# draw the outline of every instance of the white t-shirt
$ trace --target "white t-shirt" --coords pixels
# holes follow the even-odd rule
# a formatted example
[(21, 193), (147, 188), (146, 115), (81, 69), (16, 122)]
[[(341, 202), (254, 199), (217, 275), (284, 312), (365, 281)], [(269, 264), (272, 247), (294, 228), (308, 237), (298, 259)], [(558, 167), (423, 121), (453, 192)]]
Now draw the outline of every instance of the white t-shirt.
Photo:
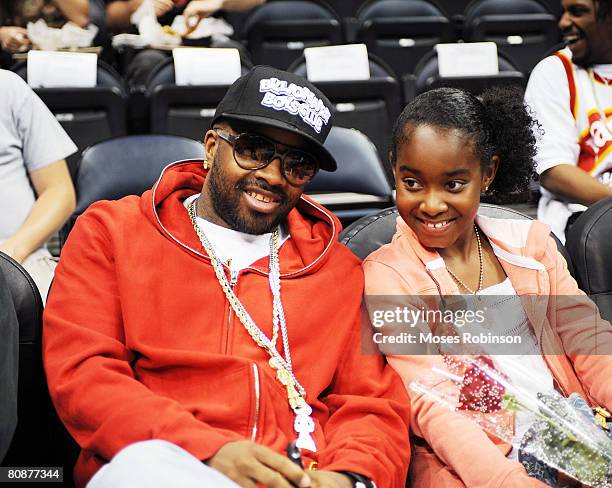
[[(232, 276), (236, 276), (239, 271), (249, 266), (258, 260), (270, 254), (270, 243), (271, 233), (257, 235), (239, 232), (210, 222), (198, 216), (195, 221), (200, 229), (206, 236), (218, 258), (229, 266)], [(282, 224), (280, 227), (280, 237), (279, 248), (290, 236)], [(196, 194), (191, 196), (184, 201), (184, 206), (187, 208), (200, 194)]]
[[(576, 165), (604, 183), (612, 186), (612, 133), (606, 131), (605, 122), (600, 120), (602, 114), (607, 117), (612, 129), (612, 65), (595, 65), (588, 71), (571, 63), (571, 50), (565, 49), (555, 55), (545, 58), (534, 69), (530, 77), (525, 96), (526, 103), (533, 108), (544, 133), (538, 140), (537, 170), (540, 175), (548, 169), (560, 164)], [(561, 241), (565, 242), (565, 227), (571, 213), (585, 210), (584, 206), (559, 200), (543, 187), (538, 209), (538, 218), (551, 226), (553, 231)]]
[(16, 232), (26, 219), (34, 205), (36, 198), (27, 174), (63, 159), (76, 152), (77, 148), (49, 110), (27, 84), (15, 73), (0, 69), (0, 244)]

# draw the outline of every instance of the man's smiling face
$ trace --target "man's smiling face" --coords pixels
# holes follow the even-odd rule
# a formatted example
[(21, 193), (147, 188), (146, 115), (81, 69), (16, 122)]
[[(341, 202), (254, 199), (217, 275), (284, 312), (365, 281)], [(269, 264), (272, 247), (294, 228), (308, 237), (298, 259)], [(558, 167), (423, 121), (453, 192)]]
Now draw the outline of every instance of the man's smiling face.
[(597, 2), (593, 0), (562, 0), (563, 13), (559, 23), (563, 38), (572, 52), (573, 61), (578, 65), (587, 66), (612, 62), (612, 17), (597, 19)]
[[(294, 208), (303, 192), (304, 187), (290, 185), (282, 172), (280, 159), (276, 158), (267, 167), (256, 170), (246, 170), (238, 166), (234, 158), (232, 145), (225, 141), (214, 131), (208, 131), (205, 141), (208, 160), (212, 162), (212, 166), (207, 176), (203, 190), (203, 195), (206, 206), (202, 216), (213, 222), (238, 231), (253, 234), (261, 234), (270, 232), (285, 219), (288, 213)], [(220, 128), (235, 136), (242, 132), (256, 133), (277, 142), (277, 150), (283, 153), (290, 148), (308, 149), (304, 139), (297, 135), (280, 129), (260, 126), (255, 128), (238, 126), (234, 129), (226, 123), (219, 123), (214, 126)]]

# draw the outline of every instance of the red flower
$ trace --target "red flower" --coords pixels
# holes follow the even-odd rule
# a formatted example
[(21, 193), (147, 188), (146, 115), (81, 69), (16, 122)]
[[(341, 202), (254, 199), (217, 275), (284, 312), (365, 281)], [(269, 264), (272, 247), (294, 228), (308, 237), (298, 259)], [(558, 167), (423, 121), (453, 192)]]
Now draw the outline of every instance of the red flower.
[(486, 366), (490, 370), (496, 371), (492, 360), (485, 356), (480, 356), (474, 362), (469, 365), (464, 374), (460, 391), (458, 407), (459, 410), (470, 410), (485, 413), (490, 413), (501, 410), (505, 388), (498, 382), (490, 376), (482, 366)]

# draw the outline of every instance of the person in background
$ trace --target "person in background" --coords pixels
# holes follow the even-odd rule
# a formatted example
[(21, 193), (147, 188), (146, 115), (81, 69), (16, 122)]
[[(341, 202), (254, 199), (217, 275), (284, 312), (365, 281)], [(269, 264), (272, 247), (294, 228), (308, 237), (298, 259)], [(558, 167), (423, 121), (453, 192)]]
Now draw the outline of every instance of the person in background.
[(75, 191), (64, 159), (75, 152), (77, 148), (49, 110), (34, 92), (17, 74), (0, 69), (0, 160), (0, 250), (24, 266), (36, 283), (43, 298), (44, 304), (56, 264), (44, 244), (66, 221), (75, 208)]
[(612, 195), (612, 0), (562, 0), (563, 13), (559, 22), (566, 48), (543, 60), (535, 67), (528, 82), (525, 99), (534, 111), (544, 133), (538, 143), (537, 171), (540, 175), (541, 195), (538, 207), (538, 218), (549, 225), (560, 240), (564, 243), (566, 230), (587, 207)]
[[(265, 0), (194, 0), (190, 1), (182, 0), (151, 0), (160, 24), (165, 25), (171, 24), (175, 16), (181, 14), (185, 16), (187, 25), (194, 25), (202, 18), (223, 12), (245, 12), (252, 9), (265, 2)], [(146, 48), (135, 55), (130, 61), (126, 69), (125, 76), (129, 86), (133, 88), (140, 89), (145, 86), (148, 77), (157, 64), (165, 60), (172, 53), (168, 51)], [(103, 0), (107, 2), (106, 11), (106, 26), (113, 31), (128, 30), (132, 28), (130, 21), (132, 15), (142, 4), (144, 0)], [(213, 41), (210, 47), (222, 47), (237, 48), (243, 57), (247, 55), (242, 45), (236, 41), (218, 42)]]
[[(30, 47), (30, 42), (26, 28), (28, 22), (34, 22), (42, 18), (51, 27), (61, 27), (66, 21), (70, 21), (84, 28), (89, 22), (89, 0), (3, 0), (0, 4), (0, 51), (4, 52), (5, 56), (24, 51)], [(5, 66), (8, 61), (4, 60)]]
[(5, 456), (10, 445), (17, 422), (18, 341), (19, 337), (19, 328), (10, 291), (2, 273), (0, 271), (0, 464)]
[[(242, 12), (250, 10), (265, 2), (265, 0), (194, 0), (190, 1), (184, 0), (152, 0), (156, 15), (160, 19), (160, 23), (164, 21), (170, 23), (173, 16), (181, 13), (188, 18), (193, 17), (207, 17), (222, 11), (227, 11)], [(109, 27), (116, 30), (128, 28), (131, 26), (130, 21), (131, 16), (143, 2), (143, 0), (106, 0), (107, 5), (106, 10), (106, 22)]]
[[(481, 193), (509, 193), (526, 188), (533, 174), (535, 149), (534, 121), (524, 104), (521, 90), (497, 88), (484, 93), (481, 100), (463, 90), (443, 88), (421, 94), (406, 107), (394, 125), (391, 158), (397, 191), (397, 230), (393, 240), (364, 259), (366, 301), (370, 315), (375, 317), (378, 297), (400, 296), (405, 300), (434, 296), (450, 302), (474, 303), (486, 298), (485, 319), (478, 331), (502, 337), (519, 337), (521, 346), (506, 347), (501, 355), (485, 355), (534, 398), (555, 388), (565, 396), (578, 393), (593, 407), (612, 408), (610, 380), (612, 373), (612, 326), (600, 317), (598, 309), (577, 286), (546, 225), (538, 221), (494, 218), (478, 214)], [(414, 451), (411, 463), (410, 485), (419, 488), (458, 488), (462, 487), (503, 488), (542, 487), (546, 486), (518, 461), (518, 449), (485, 431), (471, 419), (409, 388), (411, 402), (411, 437)], [(386, 359), (409, 387), (412, 381), (427, 378), (435, 367), (445, 369), (455, 354), (465, 354), (465, 349), (445, 350), (441, 347), (427, 348), (427, 340), (421, 339), (423, 348), (390, 351)], [(536, 418), (515, 417), (512, 427), (517, 445)], [(462, 332), (461, 324), (451, 323), (449, 334), (440, 336), (442, 340)], [(439, 323), (425, 322), (425, 331), (437, 334)], [(528, 378), (514, 373), (520, 369), (529, 371)]]

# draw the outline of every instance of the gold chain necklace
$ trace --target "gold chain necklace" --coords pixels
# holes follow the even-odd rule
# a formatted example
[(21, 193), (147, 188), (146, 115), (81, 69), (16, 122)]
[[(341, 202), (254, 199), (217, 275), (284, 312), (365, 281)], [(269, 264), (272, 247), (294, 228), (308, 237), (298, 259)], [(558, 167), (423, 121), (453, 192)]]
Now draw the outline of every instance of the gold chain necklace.
[[(295, 415), (294, 428), (298, 435), (296, 446), (316, 452), (316, 446), (310, 433), (314, 431), (314, 422), (311, 417), (312, 409), (305, 400), (306, 392), (293, 373), (285, 317), (280, 296), (280, 267), (278, 255), (279, 243), (279, 231), (277, 227), (272, 234), (270, 241), (269, 285), (273, 296), (273, 333), (271, 339), (256, 325), (234, 292), (223, 269), (223, 264), (216, 254), (210, 242), (197, 224), (196, 217), (196, 199), (188, 207), (188, 213), (195, 231), (211, 261), (216, 276), (234, 312), (255, 343), (266, 351), (270, 355), (269, 364), (276, 372), (276, 378), (287, 390), (288, 402)], [(285, 356), (284, 359), (276, 348), (279, 327), (280, 328)]]
[(451, 271), (448, 267), (446, 268), (449, 273), (454, 280), (461, 286), (467, 290), (470, 294), (475, 295), (481, 291), (484, 278), (484, 269), (483, 256), (481, 242), (478, 229), (475, 223), (474, 228), (477, 240), (480, 270), (479, 277), (478, 289), (475, 291), (469, 287)]

